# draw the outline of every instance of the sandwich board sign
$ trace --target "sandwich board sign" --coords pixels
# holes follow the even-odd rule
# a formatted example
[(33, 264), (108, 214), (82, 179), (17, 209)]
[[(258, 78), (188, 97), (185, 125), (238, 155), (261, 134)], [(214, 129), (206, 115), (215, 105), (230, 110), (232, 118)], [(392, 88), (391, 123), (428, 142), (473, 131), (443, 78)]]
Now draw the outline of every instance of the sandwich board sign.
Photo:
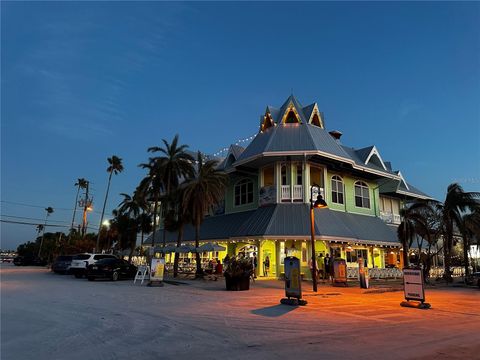
[(423, 303), (425, 300), (424, 285), (423, 276), (423, 272), (421, 269), (403, 268), (404, 290), (404, 296), (406, 300), (412, 300), (419, 301)]
[(289, 256), (284, 259), (285, 288), (285, 293), (287, 297), (280, 300), (281, 303), (287, 305), (306, 305), (308, 301), (301, 299), (302, 295), (301, 284), (300, 261), (298, 258)]
[(163, 282), (165, 263), (165, 259), (161, 258), (159, 259), (154, 257), (151, 261), (151, 266), (150, 281), (153, 282)]

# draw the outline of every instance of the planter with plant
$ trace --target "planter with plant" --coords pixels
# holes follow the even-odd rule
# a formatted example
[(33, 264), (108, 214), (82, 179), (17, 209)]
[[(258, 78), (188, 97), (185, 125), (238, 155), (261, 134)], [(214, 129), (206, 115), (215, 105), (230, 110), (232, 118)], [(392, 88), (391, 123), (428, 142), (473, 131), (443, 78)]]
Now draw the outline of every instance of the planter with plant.
[(253, 266), (252, 261), (248, 258), (244, 257), (240, 255), (241, 256), (234, 256), (232, 257), (224, 263), (224, 275), (226, 283), (226, 290), (236, 291), (249, 290), (250, 277), (253, 273)]

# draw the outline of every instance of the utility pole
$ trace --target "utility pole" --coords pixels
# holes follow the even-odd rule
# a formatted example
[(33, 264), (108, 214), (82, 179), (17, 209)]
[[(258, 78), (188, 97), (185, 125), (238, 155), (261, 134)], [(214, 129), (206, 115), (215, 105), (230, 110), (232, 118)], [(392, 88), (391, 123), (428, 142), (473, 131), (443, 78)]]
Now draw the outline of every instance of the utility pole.
[(48, 217), (52, 212), (53, 214), (54, 210), (52, 207), (47, 207), (49, 208), (45, 208), (46, 213), (45, 222), (43, 228), (42, 236), (38, 253), (38, 257), (40, 258), (43, 245), (45, 230), (47, 222)]
[(83, 209), (84, 207), (83, 213), (82, 232), (82, 238), (84, 238), (86, 233), (87, 219), (87, 213), (88, 209), (91, 204), (91, 202), (88, 195), (89, 193), (89, 183), (87, 180), (86, 185), (85, 198), (83, 202)]

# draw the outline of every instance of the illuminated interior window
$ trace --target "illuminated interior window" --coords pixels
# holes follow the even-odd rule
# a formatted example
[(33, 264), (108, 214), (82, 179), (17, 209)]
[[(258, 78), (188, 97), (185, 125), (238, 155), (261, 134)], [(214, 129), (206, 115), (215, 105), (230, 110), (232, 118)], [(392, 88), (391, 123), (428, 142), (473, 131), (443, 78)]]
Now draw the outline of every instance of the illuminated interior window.
[(320, 119), (317, 113), (315, 113), (312, 118), (311, 124), (315, 125), (319, 127), (323, 127), (321, 125)]
[(263, 170), (263, 186), (273, 186), (274, 184), (274, 165), (266, 167)]
[(323, 177), (323, 173), (322, 169), (314, 166), (310, 166), (310, 186), (317, 185), (321, 187), (322, 189), (324, 186)]
[(274, 126), (274, 122), (270, 114), (268, 113), (264, 116), (264, 120), (262, 126), (262, 131), (263, 131), (273, 126)]
[(285, 123), (299, 123), (299, 120), (296, 115), (292, 108), (290, 109), (285, 120)]

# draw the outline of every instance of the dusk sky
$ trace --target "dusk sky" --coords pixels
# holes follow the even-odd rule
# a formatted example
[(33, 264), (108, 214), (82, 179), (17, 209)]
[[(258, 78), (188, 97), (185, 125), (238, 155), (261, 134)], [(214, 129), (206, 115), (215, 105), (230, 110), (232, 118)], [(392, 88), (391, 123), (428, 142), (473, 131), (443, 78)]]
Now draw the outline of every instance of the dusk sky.
[[(95, 211), (89, 215), (89, 230), (96, 232), (107, 185), (107, 158), (115, 154), (123, 159), (124, 172), (113, 177), (106, 213), (107, 218), (122, 199), (119, 193), (132, 193), (146, 172), (136, 166), (148, 159), (147, 147), (162, 145), (161, 139), (171, 140), (177, 132), (181, 142), (189, 145), (191, 150), (212, 153), (258, 132), (259, 119), (268, 104), (278, 108), (292, 92), (304, 106), (316, 102), (325, 115), (326, 129), (343, 131), (342, 144), (357, 148), (376, 145), (383, 159), (392, 162), (394, 170), (400, 170), (407, 181), (438, 200), (444, 200), (447, 185), (457, 181), (466, 191), (480, 191), (480, 3), (416, 2), (220, 3), (110, 2), (1, 2), (1, 249), (13, 248), (36, 237), (36, 226), (10, 222), (43, 223), (46, 206), (55, 208), (48, 223), (65, 226), (46, 230), (67, 232), (71, 222), (76, 192), (75, 181), (83, 177), (90, 181)], [(76, 225), (81, 221), (81, 213), (77, 211)]]

